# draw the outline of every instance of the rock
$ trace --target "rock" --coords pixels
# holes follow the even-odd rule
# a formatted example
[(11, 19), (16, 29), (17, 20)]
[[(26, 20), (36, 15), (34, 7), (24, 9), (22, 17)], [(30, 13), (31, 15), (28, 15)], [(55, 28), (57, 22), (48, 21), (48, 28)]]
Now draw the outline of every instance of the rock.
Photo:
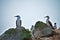
[(34, 36), (37, 37), (37, 36), (42, 37), (46, 37), (52, 35), (52, 31), (53, 32), (51, 28), (48, 26), (46, 26), (48, 25), (42, 22), (38, 21), (37, 21), (35, 25)]
[(19, 30), (20, 29), (13, 29), (13, 28), (8, 30), (0, 36), (0, 40), (23, 40), (25, 38), (26, 39), (30, 39), (31, 38), (30, 31), (26, 29), (23, 27)]
[(60, 40), (60, 35), (58, 35), (55, 37), (54, 38), (53, 40)]
[(60, 40), (60, 29), (53, 30), (48, 26), (44, 23), (39, 21), (37, 21), (34, 27), (36, 28), (33, 30), (33, 35), (32, 33), (33, 37), (31, 38), (35, 38), (32, 40)]
[[(22, 32), (17, 31), (16, 33), (16, 29), (12, 29), (14, 28), (7, 30), (2, 36), (1, 34), (1, 39), (0, 40), (21, 40), (21, 37), (22, 33), (21, 35)], [(4, 36), (3, 37), (3, 35), (4, 35)]]
[(53, 30), (52, 32), (51, 28), (47, 27), (41, 30), (41, 36), (43, 37), (47, 37), (51, 35), (52, 35)]

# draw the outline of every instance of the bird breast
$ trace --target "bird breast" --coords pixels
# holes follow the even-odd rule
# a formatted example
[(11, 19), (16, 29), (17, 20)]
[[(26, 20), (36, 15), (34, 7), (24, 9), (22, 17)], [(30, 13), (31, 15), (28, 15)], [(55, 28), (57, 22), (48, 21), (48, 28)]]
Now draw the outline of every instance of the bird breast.
[(17, 20), (16, 22), (17, 24), (15, 25), (20, 26), (20, 20)]

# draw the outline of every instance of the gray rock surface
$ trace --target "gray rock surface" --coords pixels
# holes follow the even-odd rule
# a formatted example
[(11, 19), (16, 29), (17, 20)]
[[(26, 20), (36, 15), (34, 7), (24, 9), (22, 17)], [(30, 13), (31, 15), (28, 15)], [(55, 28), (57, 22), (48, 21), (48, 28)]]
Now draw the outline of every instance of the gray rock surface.
[(33, 32), (35, 33), (33, 34), (36, 39), (39, 39), (41, 37), (47, 37), (52, 35), (53, 33), (51, 32), (53, 32), (51, 28), (45, 23), (38, 21), (37, 21), (35, 25), (35, 28)]
[[(9, 34), (5, 33), (2, 35), (1, 34), (0, 40), (22, 40), (22, 31), (21, 30), (17, 30), (13, 33), (7, 33)], [(9, 29), (13, 31), (14, 30), (16, 29)]]

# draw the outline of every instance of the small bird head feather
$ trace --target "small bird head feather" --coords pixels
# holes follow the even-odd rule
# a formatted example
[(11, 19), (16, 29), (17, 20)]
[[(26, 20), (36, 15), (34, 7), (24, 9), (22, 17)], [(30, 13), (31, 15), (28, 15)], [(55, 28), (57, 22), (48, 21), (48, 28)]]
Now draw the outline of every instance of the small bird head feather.
[(45, 16), (44, 18), (49, 18), (47, 19), (51, 18), (49, 16)]
[(18, 14), (17, 16), (13, 16), (19, 18), (21, 17), (19, 16)]

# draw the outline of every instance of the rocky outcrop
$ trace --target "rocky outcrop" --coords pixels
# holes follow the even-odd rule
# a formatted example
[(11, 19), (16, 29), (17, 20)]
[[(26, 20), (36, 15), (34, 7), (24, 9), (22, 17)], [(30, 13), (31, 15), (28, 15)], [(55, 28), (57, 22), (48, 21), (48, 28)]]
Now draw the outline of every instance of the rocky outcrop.
[(35, 25), (33, 26), (34, 28), (35, 29), (30, 32), (28, 29), (23, 28), (25, 27), (21, 27), (21, 29), (18, 29), (14, 28), (16, 29), (12, 28), (10, 29), (5, 32), (0, 36), (0, 40), (60, 40), (60, 28), (55, 30), (53, 30), (48, 26), (44, 23), (40, 21), (37, 21)]
[[(32, 33), (33, 36), (32, 39), (33, 40), (60, 40), (60, 30), (59, 29), (53, 30), (48, 26), (44, 23), (39, 21), (37, 21), (34, 27), (35, 28)], [(34, 36), (34, 39), (33, 38)]]
[(40, 37), (38, 38), (42, 37), (44, 37), (47, 36), (45, 37), (52, 35), (52, 31), (53, 32), (51, 28), (44, 23), (39, 21), (37, 21), (35, 25), (35, 28), (33, 32), (35, 33), (33, 34), (35, 38)]
[(21, 27), (21, 29), (14, 29), (12, 28), (8, 30), (0, 36), (0, 40), (28, 40), (29, 39), (30, 40), (31, 38), (30, 31), (29, 30), (24, 28), (25, 27)]

